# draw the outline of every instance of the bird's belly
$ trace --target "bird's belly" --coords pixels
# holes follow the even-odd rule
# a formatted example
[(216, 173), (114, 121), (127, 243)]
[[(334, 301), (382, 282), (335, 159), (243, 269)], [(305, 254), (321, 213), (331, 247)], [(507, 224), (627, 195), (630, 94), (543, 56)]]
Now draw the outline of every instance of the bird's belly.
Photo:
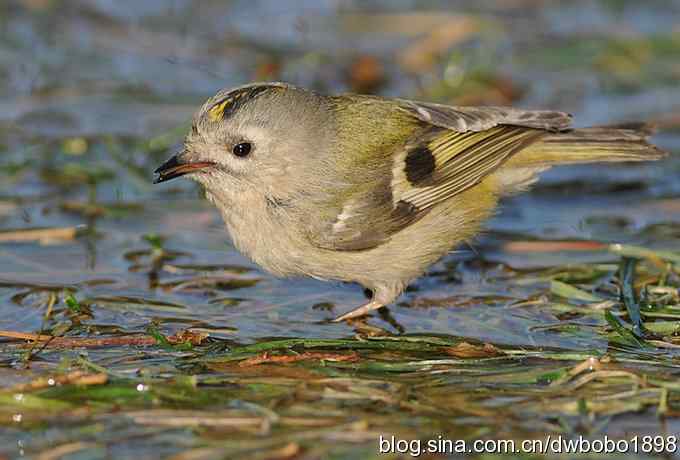
[(240, 215), (233, 213), (222, 213), (229, 234), (236, 249), (267, 271), (277, 276), (283, 277), (300, 275), (305, 273), (300, 264), (301, 256), (299, 248), (293, 242), (288, 230), (279, 223), (273, 222), (268, 216), (257, 213), (251, 213), (244, 215)]

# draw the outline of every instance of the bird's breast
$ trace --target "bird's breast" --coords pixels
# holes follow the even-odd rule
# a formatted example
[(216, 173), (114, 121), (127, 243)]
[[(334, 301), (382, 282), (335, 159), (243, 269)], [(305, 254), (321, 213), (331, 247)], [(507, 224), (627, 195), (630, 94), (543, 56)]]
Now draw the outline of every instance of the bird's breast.
[(220, 210), (228, 232), (235, 247), (242, 253), (266, 270), (278, 276), (293, 276), (301, 274), (300, 262), (303, 258), (300, 243), (296, 237), (296, 228), (286, 221), (286, 216), (272, 211), (272, 202), (264, 197), (253, 196), (239, 199), (239, 204), (233, 203), (225, 203), (218, 197), (211, 198)]

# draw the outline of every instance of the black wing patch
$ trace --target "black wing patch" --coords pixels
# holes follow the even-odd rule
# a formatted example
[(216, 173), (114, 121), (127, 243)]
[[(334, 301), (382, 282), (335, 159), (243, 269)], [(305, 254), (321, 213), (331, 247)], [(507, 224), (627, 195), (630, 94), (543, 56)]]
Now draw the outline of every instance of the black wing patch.
[(405, 158), (404, 171), (409, 182), (414, 185), (421, 186), (426, 185), (431, 182), (435, 173), (436, 165), (436, 160), (428, 145), (421, 145), (408, 150)]

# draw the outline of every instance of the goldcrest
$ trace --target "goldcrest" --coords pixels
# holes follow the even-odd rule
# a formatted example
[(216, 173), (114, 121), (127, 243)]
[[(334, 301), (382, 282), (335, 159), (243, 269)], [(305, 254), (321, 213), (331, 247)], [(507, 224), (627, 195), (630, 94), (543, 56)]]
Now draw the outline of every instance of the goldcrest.
[(541, 173), (553, 165), (598, 162), (656, 160), (665, 154), (647, 141), (648, 129), (643, 125), (571, 128), (571, 115), (556, 111), (534, 111), (503, 107), (460, 107), (355, 94), (325, 95), (283, 83), (257, 83), (220, 91), (197, 111), (182, 150), (158, 168), (155, 183), (186, 175), (204, 186), (208, 199), (219, 208), (236, 248), (275, 276), (310, 276), (318, 279), (356, 282), (373, 292), (369, 302), (339, 317), (336, 321), (359, 317), (394, 301), (409, 283), (459, 243), (471, 240), (496, 207), (500, 198), (526, 190)]

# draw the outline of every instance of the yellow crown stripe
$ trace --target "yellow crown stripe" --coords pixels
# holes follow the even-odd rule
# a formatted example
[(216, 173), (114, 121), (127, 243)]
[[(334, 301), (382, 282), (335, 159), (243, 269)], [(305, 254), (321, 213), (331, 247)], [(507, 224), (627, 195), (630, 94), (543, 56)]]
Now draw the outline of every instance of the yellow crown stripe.
[(224, 112), (228, 106), (232, 103), (232, 99), (227, 99), (222, 102), (211, 107), (208, 112), (210, 117), (211, 121), (216, 121), (220, 120), (223, 116)]

